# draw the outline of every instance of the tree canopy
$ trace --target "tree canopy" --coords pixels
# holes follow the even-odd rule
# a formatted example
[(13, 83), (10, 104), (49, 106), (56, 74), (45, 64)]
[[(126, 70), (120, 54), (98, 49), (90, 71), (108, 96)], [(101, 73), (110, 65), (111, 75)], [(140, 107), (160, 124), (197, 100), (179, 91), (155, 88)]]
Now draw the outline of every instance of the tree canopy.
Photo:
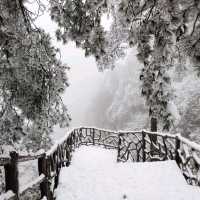
[(26, 8), (23, 0), (2, 0), (0, 3), (0, 84), (0, 113), (1, 117), (0, 124), (0, 130), (1, 134), (0, 141), (0, 145), (7, 144), (15, 145), (24, 137), (28, 148), (35, 150), (42, 147), (46, 148), (49, 141), (49, 132), (51, 132), (53, 126), (57, 124), (68, 125), (70, 118), (67, 112), (67, 108), (63, 103), (60, 95), (63, 93), (68, 83), (66, 75), (66, 71), (68, 67), (62, 64), (58, 56), (59, 50), (52, 46), (50, 36), (41, 29), (34, 27), (34, 17)]
[(176, 65), (184, 65), (188, 57), (190, 64), (199, 68), (199, 63), (198, 58), (199, 52), (198, 48), (199, 44), (199, 1), (191, 0), (187, 1), (183, 0), (173, 1), (175, 0), (160, 0), (140, 1), (126, 0), (120, 2), (119, 9), (126, 21), (130, 31), (130, 44), (133, 44), (137, 45), (138, 53), (138, 59), (145, 64), (140, 77), (143, 84), (142, 93), (146, 98), (150, 116), (157, 118), (161, 118), (163, 124), (163, 128), (168, 130), (173, 122), (168, 107), (168, 103), (171, 97), (170, 78), (168, 71), (170, 68)]
[[(101, 69), (107, 68), (108, 66), (113, 67), (115, 60), (124, 53), (122, 47), (124, 43), (137, 47), (138, 52), (137, 56), (144, 66), (141, 72), (140, 78), (142, 82), (142, 94), (146, 99), (147, 104), (149, 108), (149, 114), (151, 118), (160, 119), (163, 129), (169, 130), (174, 121), (168, 108), (168, 103), (173, 95), (170, 86), (170, 76), (168, 72), (173, 66), (182, 66), (189, 60), (191, 66), (195, 66), (199, 75), (199, 45), (200, 5), (199, 0), (97, 0), (93, 1), (67, 0), (61, 0), (55, 3), (53, 0), (51, 1), (51, 13), (52, 19), (56, 21), (58, 25), (58, 38), (63, 38), (65, 42), (67, 37), (75, 41), (78, 47), (84, 48), (87, 56), (88, 48), (90, 53), (94, 55)], [(109, 34), (104, 32), (100, 22), (102, 14), (109, 11), (114, 20)], [(87, 44), (97, 47), (97, 49), (90, 48)], [(98, 30), (102, 30), (101, 32), (95, 32)]]

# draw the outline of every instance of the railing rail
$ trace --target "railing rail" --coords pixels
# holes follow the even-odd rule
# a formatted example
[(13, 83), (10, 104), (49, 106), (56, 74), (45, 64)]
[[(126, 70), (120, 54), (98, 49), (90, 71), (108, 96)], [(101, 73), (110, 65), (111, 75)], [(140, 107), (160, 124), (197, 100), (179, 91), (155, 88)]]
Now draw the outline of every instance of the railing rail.
[[(30, 155), (20, 155), (16, 152), (11, 152), (9, 157), (0, 157), (0, 166), (4, 166), (5, 171), (6, 193), (10, 190), (14, 193), (11, 194), (9, 191), (7, 199), (21, 199), (21, 196), (30, 188), (32, 188), (39, 184), (40, 188), (41, 197), (46, 196), (48, 200), (52, 200), (54, 197), (54, 190), (58, 187), (60, 169), (65, 166), (69, 166), (71, 161), (72, 153), (75, 149), (82, 145), (98, 145), (110, 149), (117, 149), (117, 162), (125, 162), (129, 161), (138, 162), (154, 161), (175, 160), (180, 168), (184, 176), (189, 184), (200, 186), (200, 145), (190, 141), (178, 134), (174, 135), (154, 132), (150, 132), (145, 130), (141, 131), (122, 131), (116, 132), (108, 130), (104, 130), (95, 128), (81, 127), (72, 130), (59, 142), (52, 147), (49, 151), (38, 154)], [(38, 159), (38, 166), (39, 178), (29, 185), (19, 190), (18, 175), (17, 163), (31, 160)]]

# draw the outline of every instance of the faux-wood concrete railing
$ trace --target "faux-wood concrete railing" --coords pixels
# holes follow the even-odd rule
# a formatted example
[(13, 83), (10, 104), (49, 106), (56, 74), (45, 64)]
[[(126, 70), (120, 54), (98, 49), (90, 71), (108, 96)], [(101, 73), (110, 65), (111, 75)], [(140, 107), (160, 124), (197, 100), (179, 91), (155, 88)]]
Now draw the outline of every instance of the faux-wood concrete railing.
[[(58, 187), (60, 169), (63, 167), (69, 166), (71, 161), (72, 153), (75, 149), (82, 145), (99, 145), (109, 149), (117, 149), (117, 162), (123, 162), (130, 161), (137, 162), (156, 161), (175, 160), (180, 168), (188, 184), (200, 186), (200, 145), (190, 141), (189, 140), (178, 135), (165, 134), (161, 133), (144, 131), (135, 131), (117, 132), (105, 130), (101, 130), (96, 128), (85, 128), (81, 128), (73, 129), (57, 144), (53, 146), (51, 150), (45, 153), (34, 155), (21, 156), (16, 152), (11, 152), (9, 157), (4, 158), (0, 157), (0, 166), (4, 166), (5, 172), (5, 177), (6, 193), (4, 195), (5, 199), (23, 199), (23, 195), (32, 187), (34, 187), (39, 184), (41, 198), (46, 196), (48, 200), (54, 199), (54, 190)], [(39, 178), (27, 187), (19, 191), (18, 171), (18, 163), (31, 160), (36, 159), (38, 160), (38, 166)], [(13, 192), (7, 192), (11, 190)]]

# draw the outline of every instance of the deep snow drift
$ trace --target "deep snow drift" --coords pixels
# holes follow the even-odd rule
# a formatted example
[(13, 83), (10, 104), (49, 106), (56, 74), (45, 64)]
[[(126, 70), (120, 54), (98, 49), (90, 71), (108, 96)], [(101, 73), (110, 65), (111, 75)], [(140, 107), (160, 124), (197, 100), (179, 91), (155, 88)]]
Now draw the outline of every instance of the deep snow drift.
[(120, 200), (122, 199), (139, 200), (199, 200), (200, 192), (199, 188), (187, 185), (179, 169), (174, 161), (143, 163), (116, 163), (116, 152), (112, 150), (106, 150), (102, 148), (94, 147), (82, 147), (77, 149), (73, 156), (72, 163), (68, 168), (63, 168), (60, 175), (60, 183), (56, 192), (57, 200)]

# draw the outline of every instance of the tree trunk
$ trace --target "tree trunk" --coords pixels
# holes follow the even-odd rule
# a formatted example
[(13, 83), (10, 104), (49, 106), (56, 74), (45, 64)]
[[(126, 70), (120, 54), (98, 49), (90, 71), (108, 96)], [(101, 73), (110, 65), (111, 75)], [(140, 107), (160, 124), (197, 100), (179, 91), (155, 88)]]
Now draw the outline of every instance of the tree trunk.
[(153, 132), (157, 132), (157, 119), (153, 117), (151, 119), (151, 131)]
[(53, 200), (53, 195), (51, 191), (49, 179), (50, 175), (49, 165), (50, 166), (49, 158), (46, 158), (46, 154), (44, 154), (44, 156), (38, 159), (38, 167), (39, 175), (44, 174), (45, 176), (45, 180), (40, 185), (41, 197), (42, 199), (45, 195), (47, 199), (48, 200)]
[[(155, 135), (150, 135), (151, 145), (150, 149), (151, 147), (151, 155), (154, 156), (152, 155), (156, 154), (156, 149), (154, 145), (155, 144), (157, 143), (157, 136)], [(157, 119), (153, 117), (151, 119), (151, 132), (157, 132)]]
[[(157, 132), (157, 119), (153, 117), (151, 119), (151, 132)], [(152, 135), (151, 138), (152, 142), (156, 143), (157, 142), (157, 138), (156, 135)]]

